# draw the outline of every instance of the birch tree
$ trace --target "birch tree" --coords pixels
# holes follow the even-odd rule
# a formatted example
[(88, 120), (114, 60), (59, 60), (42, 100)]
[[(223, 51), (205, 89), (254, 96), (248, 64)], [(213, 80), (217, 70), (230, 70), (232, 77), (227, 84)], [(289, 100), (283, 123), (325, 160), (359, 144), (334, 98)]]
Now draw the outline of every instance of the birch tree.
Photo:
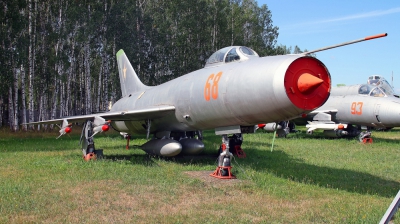
[(27, 124), (26, 126), (27, 121), (26, 104), (26, 96), (25, 87), (26, 89), (25, 82), (25, 70), (23, 64), (21, 63), (20, 71), (21, 77), (20, 82), (21, 80), (21, 95), (22, 113), (22, 130), (26, 131), (27, 129)]
[(34, 49), (34, 42), (35, 34), (33, 31), (33, 25), (34, 15), (33, 6), (36, 2), (36, 0), (28, 0), (28, 24), (29, 22), (28, 29), (29, 41), (28, 54), (28, 58), (29, 68), (28, 72), (29, 80), (29, 88), (28, 92), (29, 96), (28, 95), (29, 101), (28, 107), (29, 111), (29, 118), (28, 122), (33, 122), (34, 120), (34, 78), (35, 74), (34, 63), (35, 57), (33, 49)]

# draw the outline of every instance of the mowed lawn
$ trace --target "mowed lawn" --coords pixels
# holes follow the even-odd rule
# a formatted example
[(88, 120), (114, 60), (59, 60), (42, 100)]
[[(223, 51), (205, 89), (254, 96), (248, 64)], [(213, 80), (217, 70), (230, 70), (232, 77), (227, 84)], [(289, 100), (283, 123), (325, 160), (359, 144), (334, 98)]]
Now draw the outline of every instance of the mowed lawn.
[[(400, 128), (386, 132), (373, 132), (373, 144), (362, 144), (354, 139), (326, 139), (320, 134), (309, 136), (303, 132), (292, 134), (285, 139), (275, 139), (275, 149), (271, 152), (272, 133), (245, 134), (242, 147), (248, 157), (242, 159), (236, 158), (232, 163), (232, 170), (237, 180), (220, 180), (208, 176), (216, 169), (217, 150), (222, 139), (211, 131), (204, 132), (206, 150), (201, 156), (191, 157), (164, 158), (150, 157), (136, 146), (146, 143), (145, 136), (134, 136), (129, 150), (125, 149), (126, 142), (115, 132), (95, 135), (96, 148), (104, 150), (104, 159), (86, 162), (82, 158), (79, 142), (80, 128), (74, 126), (74, 133), (56, 139), (58, 132), (23, 132), (11, 133), (6, 129), (0, 130), (0, 223), (378, 223), (400, 189)], [(393, 223), (400, 223), (400, 218), (394, 218)]]

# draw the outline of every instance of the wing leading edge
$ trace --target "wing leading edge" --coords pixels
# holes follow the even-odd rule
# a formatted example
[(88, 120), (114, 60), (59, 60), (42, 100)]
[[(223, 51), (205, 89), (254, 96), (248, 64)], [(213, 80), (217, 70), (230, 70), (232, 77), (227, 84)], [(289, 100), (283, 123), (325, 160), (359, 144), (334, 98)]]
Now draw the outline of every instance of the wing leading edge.
[(92, 120), (96, 117), (101, 117), (107, 120), (120, 121), (124, 121), (129, 120), (136, 121), (150, 119), (157, 119), (169, 115), (175, 111), (175, 107), (170, 105), (160, 105), (162, 106), (157, 106), (146, 108), (134, 110), (121, 111), (101, 113), (86, 115), (82, 115), (67, 117), (58, 119), (48, 120), (35, 122), (25, 123), (28, 124), (58, 124), (66, 120), (73, 123), (76, 122), (84, 122), (88, 120)]

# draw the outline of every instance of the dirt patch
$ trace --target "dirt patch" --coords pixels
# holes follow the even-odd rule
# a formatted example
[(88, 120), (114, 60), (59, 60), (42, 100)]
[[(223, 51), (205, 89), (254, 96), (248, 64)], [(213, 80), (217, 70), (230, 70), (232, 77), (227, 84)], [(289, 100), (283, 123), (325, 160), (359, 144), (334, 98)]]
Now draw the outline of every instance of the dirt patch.
[(232, 185), (237, 184), (243, 182), (242, 180), (238, 179), (220, 179), (209, 175), (215, 171), (186, 171), (185, 174), (191, 177), (193, 177), (200, 180), (207, 185), (209, 185), (215, 187), (219, 187), (228, 185)]

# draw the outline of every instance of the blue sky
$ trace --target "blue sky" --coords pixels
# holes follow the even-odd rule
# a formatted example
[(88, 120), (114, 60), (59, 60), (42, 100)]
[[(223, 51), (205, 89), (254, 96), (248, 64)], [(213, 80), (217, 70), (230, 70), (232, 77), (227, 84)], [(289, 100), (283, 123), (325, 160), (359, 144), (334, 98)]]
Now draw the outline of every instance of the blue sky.
[(400, 1), (394, 0), (379, 1), (367, 0), (322, 0), (256, 0), (260, 6), (266, 4), (272, 14), (273, 25), (279, 27), (279, 35), (277, 43), (288, 46), (299, 46), (301, 50), (312, 50), (345, 42), (359, 39), (369, 36), (384, 33), (388, 33), (387, 37), (357, 43), (316, 53), (318, 58), (324, 63), (330, 72), (332, 80), (332, 85), (343, 84), (349, 85), (365, 83), (369, 75), (382, 75), (391, 83), (393, 73), (393, 85), (398, 93), (400, 89)]

